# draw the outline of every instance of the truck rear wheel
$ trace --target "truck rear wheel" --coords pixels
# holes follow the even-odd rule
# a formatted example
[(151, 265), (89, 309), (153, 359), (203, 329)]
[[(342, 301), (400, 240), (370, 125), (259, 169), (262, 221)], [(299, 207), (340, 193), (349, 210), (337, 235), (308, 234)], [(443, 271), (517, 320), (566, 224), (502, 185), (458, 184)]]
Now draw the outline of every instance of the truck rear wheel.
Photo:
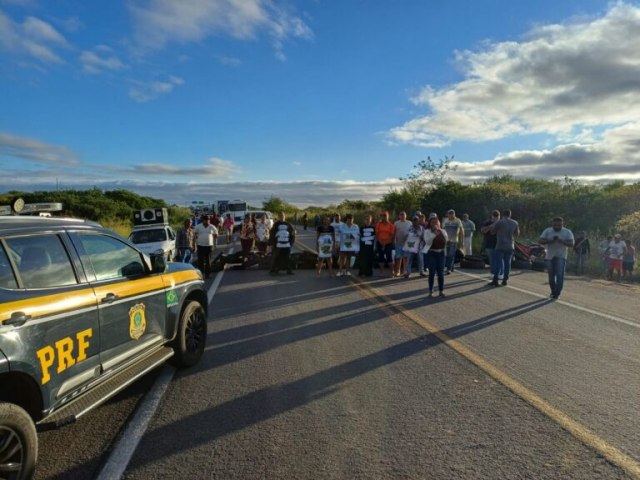
[(0, 478), (12, 480), (30, 479), (33, 475), (37, 459), (38, 447), (37, 435), (34, 422), (26, 411), (19, 406), (9, 403), (0, 403)]

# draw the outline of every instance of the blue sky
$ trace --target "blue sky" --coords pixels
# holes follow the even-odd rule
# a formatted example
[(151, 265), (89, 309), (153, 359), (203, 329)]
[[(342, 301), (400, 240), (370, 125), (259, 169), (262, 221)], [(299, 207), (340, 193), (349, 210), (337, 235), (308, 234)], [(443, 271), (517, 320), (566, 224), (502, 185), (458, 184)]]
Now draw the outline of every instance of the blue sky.
[(572, 177), (586, 182), (620, 179), (640, 182), (640, 3), (575, 0), (525, 2), (496, 0), (401, 1), (125, 0), (102, 2), (23, 0), (0, 0), (0, 164), (5, 174), (0, 182), (0, 191), (66, 188), (125, 188), (181, 204), (227, 198), (244, 198), (256, 205), (273, 195), (300, 206), (338, 203), (344, 199), (379, 199), (421, 160), (453, 155), (457, 164), (456, 179), (466, 183), (503, 173), (544, 178)]

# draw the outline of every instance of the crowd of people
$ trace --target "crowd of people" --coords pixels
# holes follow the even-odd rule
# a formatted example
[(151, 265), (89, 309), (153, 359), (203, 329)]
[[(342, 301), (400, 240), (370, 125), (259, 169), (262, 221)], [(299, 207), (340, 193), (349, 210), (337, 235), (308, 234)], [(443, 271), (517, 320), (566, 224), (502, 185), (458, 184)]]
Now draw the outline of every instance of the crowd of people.
[[(317, 263), (316, 276), (320, 277), (325, 266), (331, 277), (352, 276), (352, 268), (357, 268), (359, 276), (373, 276), (376, 266), (380, 277), (410, 278), (416, 266), (418, 276), (428, 278), (428, 295), (433, 297), (436, 280), (438, 295), (444, 296), (444, 277), (455, 271), (456, 258), (462, 255), (470, 256), (473, 252), (473, 238), (477, 227), (465, 212), (460, 220), (452, 208), (441, 220), (437, 213), (424, 214), (418, 211), (409, 220), (402, 210), (392, 222), (389, 212), (381, 212), (375, 222), (372, 215), (366, 215), (362, 225), (355, 224), (353, 214), (347, 214), (343, 221), (340, 214), (315, 218)], [(583, 231), (574, 237), (573, 232), (565, 226), (562, 217), (555, 217), (539, 237), (538, 242), (544, 246), (551, 298), (558, 299), (562, 291), (570, 248), (574, 258), (573, 270), (576, 275), (584, 274), (587, 262), (592, 252), (587, 234)], [(271, 274), (276, 275), (281, 269), (292, 275), (289, 258), (296, 236), (296, 230), (281, 211), (273, 227), (269, 228), (266, 216), (257, 219), (247, 215), (238, 233), (243, 254), (250, 254), (254, 249), (263, 254), (272, 253)], [(515, 240), (520, 232), (518, 222), (512, 218), (509, 208), (502, 211), (494, 210), (478, 230), (482, 236), (482, 249), (489, 261), (491, 277), (490, 286), (504, 286), (508, 284), (515, 247)], [(178, 261), (191, 261), (193, 251), (197, 252), (198, 266), (207, 278), (210, 273), (211, 252), (215, 249), (219, 230), (227, 235), (227, 243), (232, 242), (233, 220), (229, 215), (223, 219), (206, 216), (194, 228), (188, 219), (177, 235)], [(601, 241), (597, 248), (602, 258), (603, 271), (609, 280), (632, 280), (636, 251), (633, 243), (623, 241), (619, 233)], [(306, 230), (307, 220), (306, 214), (301, 219)]]

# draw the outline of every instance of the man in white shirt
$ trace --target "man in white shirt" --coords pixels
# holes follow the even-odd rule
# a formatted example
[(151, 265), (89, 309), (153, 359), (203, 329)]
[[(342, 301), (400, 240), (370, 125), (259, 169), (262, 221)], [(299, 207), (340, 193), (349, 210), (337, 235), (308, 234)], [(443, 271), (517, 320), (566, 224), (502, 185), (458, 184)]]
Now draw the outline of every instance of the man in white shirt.
[(211, 224), (208, 215), (204, 215), (201, 222), (194, 229), (196, 240), (198, 267), (207, 279), (209, 278), (211, 269), (210, 257), (213, 249), (215, 249), (218, 233), (216, 227)]
[(407, 261), (405, 253), (403, 249), (405, 242), (406, 242), (409, 230), (412, 226), (412, 222), (407, 219), (406, 212), (401, 211), (398, 216), (398, 220), (394, 222), (395, 232), (395, 250), (394, 273), (394, 277), (398, 277), (403, 276), (406, 272), (406, 267)]
[(563, 287), (564, 277), (568, 252), (568, 248), (574, 246), (574, 236), (570, 229), (563, 226), (563, 219), (560, 217), (555, 217), (552, 221), (552, 226), (544, 230), (538, 242), (546, 246), (546, 257), (551, 298), (558, 299)]

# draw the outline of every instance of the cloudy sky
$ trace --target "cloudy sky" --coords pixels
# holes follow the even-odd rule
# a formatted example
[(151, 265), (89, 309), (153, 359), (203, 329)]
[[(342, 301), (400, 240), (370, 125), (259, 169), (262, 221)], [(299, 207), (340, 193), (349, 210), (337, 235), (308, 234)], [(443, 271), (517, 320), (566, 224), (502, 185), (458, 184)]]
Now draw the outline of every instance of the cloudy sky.
[(274, 195), (303, 207), (360, 199), (376, 200), (422, 159), (456, 158), (456, 179), (466, 183), (502, 173), (551, 179), (567, 176), (586, 182), (614, 180), (640, 182), (640, 3), (585, 0), (462, 0), (432, 1), (335, 0), (116, 0), (105, 2), (70, 0), (0, 0), (0, 191), (69, 188), (124, 188), (179, 204), (241, 197), (256, 205)]

